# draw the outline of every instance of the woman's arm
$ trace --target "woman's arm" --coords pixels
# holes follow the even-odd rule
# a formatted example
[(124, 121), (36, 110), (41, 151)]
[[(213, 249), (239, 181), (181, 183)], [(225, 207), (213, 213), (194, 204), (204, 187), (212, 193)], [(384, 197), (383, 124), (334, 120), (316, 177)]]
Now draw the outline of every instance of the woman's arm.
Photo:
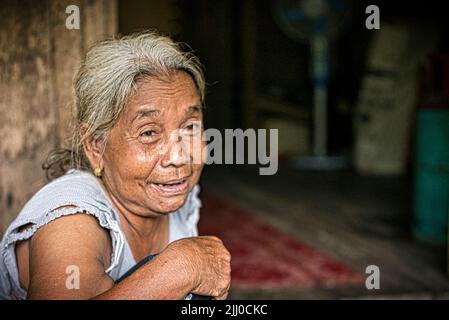
[[(156, 258), (116, 285), (104, 271), (109, 266), (111, 253), (111, 244), (108, 232), (99, 226), (95, 218), (85, 214), (77, 214), (72, 216), (62, 217), (40, 228), (32, 238), (30, 245), (30, 281), (28, 293), (28, 299), (181, 299), (190, 292), (222, 299), (226, 298), (230, 280), (230, 257), (220, 240), (214, 237), (200, 237), (179, 240), (171, 244)], [(79, 287), (76, 279), (79, 275)]]
[[(214, 237), (197, 237), (179, 240), (171, 244), (159, 255), (138, 269), (125, 279), (103, 294), (96, 297), (98, 299), (181, 299), (191, 292), (199, 295), (215, 297), (217, 299), (226, 299), (230, 283), (230, 255), (218, 238)], [(136, 292), (136, 288), (146, 288)]]

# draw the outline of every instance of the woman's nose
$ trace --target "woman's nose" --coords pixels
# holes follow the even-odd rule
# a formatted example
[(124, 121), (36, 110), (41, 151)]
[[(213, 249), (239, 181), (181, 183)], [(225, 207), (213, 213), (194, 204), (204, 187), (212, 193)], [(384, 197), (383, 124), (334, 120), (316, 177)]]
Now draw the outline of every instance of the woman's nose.
[(162, 160), (162, 166), (166, 167), (171, 166), (179, 167), (189, 163), (189, 152), (187, 143), (183, 142), (182, 138), (179, 136), (171, 139), (170, 144)]

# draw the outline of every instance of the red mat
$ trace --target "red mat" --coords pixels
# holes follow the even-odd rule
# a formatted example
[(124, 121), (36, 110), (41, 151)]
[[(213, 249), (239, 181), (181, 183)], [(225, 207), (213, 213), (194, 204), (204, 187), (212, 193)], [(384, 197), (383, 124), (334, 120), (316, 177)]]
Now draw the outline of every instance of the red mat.
[(265, 223), (255, 216), (218, 197), (203, 193), (202, 200), (203, 204), (199, 226), (199, 232), (203, 235), (216, 235), (221, 239), (232, 255), (232, 288), (242, 290), (275, 289), (300, 289), (316, 287), (332, 287), (353, 284), (359, 284), (365, 282), (365, 276), (336, 260), (301, 242)]

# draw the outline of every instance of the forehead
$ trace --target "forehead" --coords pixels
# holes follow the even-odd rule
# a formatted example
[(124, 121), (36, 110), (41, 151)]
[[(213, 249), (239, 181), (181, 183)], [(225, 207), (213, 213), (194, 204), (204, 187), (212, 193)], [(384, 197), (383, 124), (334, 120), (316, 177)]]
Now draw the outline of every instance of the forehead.
[(178, 71), (167, 75), (156, 77), (145, 77), (137, 81), (134, 91), (129, 98), (125, 107), (124, 114), (125, 117), (133, 117), (144, 109), (156, 109), (155, 114), (160, 115), (175, 112), (186, 112), (191, 106), (200, 106), (200, 99), (196, 87), (192, 78), (186, 72)]

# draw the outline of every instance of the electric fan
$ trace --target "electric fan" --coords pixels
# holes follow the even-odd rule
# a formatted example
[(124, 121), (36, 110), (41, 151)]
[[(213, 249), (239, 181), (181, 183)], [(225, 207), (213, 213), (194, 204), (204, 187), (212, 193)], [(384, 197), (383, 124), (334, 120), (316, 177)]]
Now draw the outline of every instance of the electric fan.
[(329, 66), (328, 50), (329, 42), (343, 30), (347, 23), (352, 7), (353, 2), (349, 0), (276, 0), (273, 4), (273, 12), (275, 20), (283, 32), (292, 39), (310, 46), (311, 54), (311, 77), (313, 84), (313, 156), (299, 156), (293, 157), (293, 165), (298, 168), (322, 170), (343, 168), (346, 162), (343, 156), (332, 156), (328, 155), (327, 136), (327, 117)]

